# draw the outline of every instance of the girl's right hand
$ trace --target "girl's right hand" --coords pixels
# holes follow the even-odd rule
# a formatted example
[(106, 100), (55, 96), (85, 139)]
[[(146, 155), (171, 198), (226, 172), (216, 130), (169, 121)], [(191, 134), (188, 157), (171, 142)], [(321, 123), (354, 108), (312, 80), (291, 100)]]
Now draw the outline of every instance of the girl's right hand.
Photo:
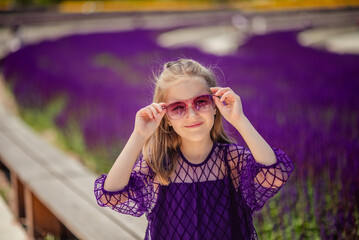
[(148, 138), (153, 134), (159, 125), (166, 112), (166, 109), (162, 109), (163, 106), (165, 106), (165, 103), (153, 103), (141, 109), (136, 113), (135, 126), (134, 132), (138, 133), (139, 134)]

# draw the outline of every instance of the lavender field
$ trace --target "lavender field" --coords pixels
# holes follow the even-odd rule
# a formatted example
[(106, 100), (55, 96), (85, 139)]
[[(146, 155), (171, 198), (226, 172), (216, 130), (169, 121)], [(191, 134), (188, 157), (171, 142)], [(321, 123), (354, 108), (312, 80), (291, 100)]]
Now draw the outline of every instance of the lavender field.
[[(195, 59), (206, 65), (212, 65), (219, 78), (220, 85), (229, 86), (241, 96), (245, 114), (271, 146), (283, 149), (294, 160), (295, 170), (289, 182), (276, 197), (267, 203), (263, 210), (255, 215), (255, 225), (260, 239), (359, 239), (359, 118), (359, 60), (359, 55), (341, 55), (299, 46), (296, 40), (297, 31), (279, 32), (253, 37), (233, 55), (222, 57), (205, 54), (193, 48), (164, 49), (156, 44), (156, 37), (161, 31), (136, 30), (127, 32), (71, 36), (55, 41), (49, 41), (26, 47), (6, 57), (3, 62), (3, 71), (7, 81), (15, 96), (21, 109), (30, 109), (38, 114), (44, 113), (48, 106), (58, 106), (52, 114), (54, 123), (67, 138), (79, 138), (82, 145), (78, 148), (89, 156), (96, 156), (95, 170), (105, 172), (117, 156), (133, 128), (135, 114), (138, 109), (151, 102), (152, 88), (152, 73), (158, 71), (164, 62), (182, 57)], [(227, 126), (239, 143), (244, 144), (243, 140), (231, 127)]]

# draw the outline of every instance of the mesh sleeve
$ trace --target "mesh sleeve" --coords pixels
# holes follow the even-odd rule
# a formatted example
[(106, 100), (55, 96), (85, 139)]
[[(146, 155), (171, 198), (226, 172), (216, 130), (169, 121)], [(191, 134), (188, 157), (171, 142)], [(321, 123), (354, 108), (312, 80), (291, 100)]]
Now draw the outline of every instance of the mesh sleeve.
[(103, 186), (105, 181), (107, 177), (107, 174), (105, 174), (96, 179), (94, 186), (94, 192), (98, 205), (102, 207), (109, 207), (114, 210), (120, 213), (131, 215), (137, 217), (141, 216), (148, 211), (151, 201), (153, 190), (152, 179), (152, 175), (150, 169), (145, 160), (141, 157), (135, 164), (131, 173), (129, 181), (127, 185), (122, 189), (118, 191), (106, 191)]
[(293, 163), (283, 151), (277, 148), (272, 148), (276, 157), (276, 162), (271, 165), (264, 165), (256, 162), (252, 154), (249, 149), (234, 144), (229, 147), (228, 156), (231, 163), (235, 165), (234, 171), (238, 171), (231, 176), (236, 176), (235, 181), (238, 181), (237, 185), (239, 188), (247, 204), (253, 211), (257, 211), (261, 210), (267, 200), (274, 196), (287, 181), (294, 168)]

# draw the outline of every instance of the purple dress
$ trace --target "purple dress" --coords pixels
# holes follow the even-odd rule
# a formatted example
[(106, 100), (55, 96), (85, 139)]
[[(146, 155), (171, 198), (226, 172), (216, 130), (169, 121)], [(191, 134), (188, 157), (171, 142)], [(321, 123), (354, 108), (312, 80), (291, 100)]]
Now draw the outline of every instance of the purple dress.
[(155, 175), (144, 159), (140, 157), (134, 166), (128, 185), (124, 189), (114, 192), (104, 190), (103, 185), (107, 175), (103, 175), (95, 181), (95, 195), (99, 206), (107, 206), (120, 213), (128, 214), (136, 217), (146, 214), (148, 222), (145, 239), (257, 239), (257, 235), (252, 222), (252, 212), (261, 209), (266, 201), (275, 195), (288, 179), (293, 169), (293, 164), (286, 154), (277, 148), (272, 148), (278, 160), (275, 164), (268, 166), (257, 163), (248, 149), (233, 143), (229, 144), (214, 143), (208, 156), (201, 164), (194, 164), (188, 161), (180, 151), (177, 167), (170, 179), (170, 185), (164, 186), (159, 184)]

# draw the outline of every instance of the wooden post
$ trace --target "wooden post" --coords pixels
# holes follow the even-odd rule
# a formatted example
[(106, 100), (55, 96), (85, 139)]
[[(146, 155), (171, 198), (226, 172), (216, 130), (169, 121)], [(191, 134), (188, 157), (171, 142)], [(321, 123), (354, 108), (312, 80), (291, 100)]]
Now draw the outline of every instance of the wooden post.
[(26, 228), (28, 235), (30, 239), (35, 239), (34, 221), (33, 206), (33, 202), (32, 195), (31, 191), (28, 188), (24, 188), (25, 209), (26, 221)]
[(11, 204), (10, 206), (15, 216), (15, 217), (19, 219), (21, 223), (23, 223), (25, 216), (25, 209), (24, 196), (24, 192), (23, 185), (14, 171), (10, 171), (11, 180), (12, 194), (11, 198), (12, 198)]
[(12, 190), (10, 198), (11, 200), (9, 204), (11, 209), (14, 214), (16, 218), (19, 218), (19, 207), (18, 201), (19, 203), (18, 188), (18, 182), (16, 173), (12, 171), (10, 171), (10, 181)]
[(36, 234), (42, 237), (46, 237), (47, 234), (50, 234), (56, 237), (60, 237), (62, 234), (62, 225), (60, 221), (50, 212), (46, 206), (44, 206), (34, 195), (32, 196), (33, 202), (33, 206), (34, 212), (33, 210), (34, 215), (35, 231)]
[(31, 239), (45, 238), (49, 234), (57, 238), (66, 239), (76, 239), (72, 233), (64, 226), (46, 206), (33, 194), (25, 187), (25, 194), (26, 214), (27, 232)]

